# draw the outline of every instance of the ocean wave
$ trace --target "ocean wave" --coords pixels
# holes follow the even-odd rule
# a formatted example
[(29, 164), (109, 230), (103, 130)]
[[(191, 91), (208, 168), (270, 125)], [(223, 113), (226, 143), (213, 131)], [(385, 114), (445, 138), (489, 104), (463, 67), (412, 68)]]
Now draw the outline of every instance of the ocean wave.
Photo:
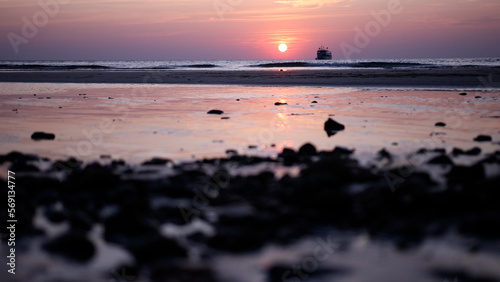
[(213, 68), (220, 67), (220, 66), (213, 64), (194, 64), (190, 65), (185, 65), (180, 67), (189, 68)]
[(0, 64), (0, 69), (4, 69), (23, 70), (23, 69), (30, 70), (66, 70), (87, 69), (112, 69), (112, 67), (99, 65), (53, 65), (33, 64)]
[(251, 67), (269, 68), (273, 67), (304, 67), (311, 66), (311, 64), (304, 62), (281, 62), (279, 63), (268, 63), (253, 65), (248, 66)]

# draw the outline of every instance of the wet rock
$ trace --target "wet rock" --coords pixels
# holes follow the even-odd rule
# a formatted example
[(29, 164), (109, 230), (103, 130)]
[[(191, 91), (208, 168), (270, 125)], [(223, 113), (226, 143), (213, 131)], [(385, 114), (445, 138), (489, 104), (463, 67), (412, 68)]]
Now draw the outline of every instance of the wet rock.
[(54, 223), (60, 223), (64, 221), (68, 218), (67, 212), (66, 212), (63, 210), (47, 209), (45, 212), (45, 216), (46, 216), (48, 220)]
[(61, 160), (55, 161), (52, 165), (52, 170), (55, 171), (72, 171), (72, 170), (81, 168), (83, 162), (72, 157), (67, 160)]
[(211, 114), (220, 115), (224, 113), (222, 110), (213, 109), (213, 110), (208, 111), (207, 114)]
[(483, 97), (479, 96), (475, 96), (475, 99), (481, 99)]
[(342, 157), (348, 157), (353, 154), (355, 150), (350, 150), (344, 147), (336, 146), (332, 152), (332, 155)]
[(317, 101), (313, 101), (310, 103), (319, 103)]
[(386, 159), (390, 161), (391, 159), (392, 161), (392, 155), (384, 148), (385, 149), (381, 149), (377, 154), (378, 159), (381, 160)]
[(447, 125), (443, 122), (438, 122), (434, 125), (437, 127), (444, 127)]
[(170, 162), (172, 161), (168, 159), (158, 158), (154, 158), (150, 160), (143, 163), (143, 165), (147, 166), (156, 165), (165, 165)]
[(273, 105), (277, 106), (284, 105), (289, 105), (285, 102), (286, 103), (278, 102), (277, 102)]
[(282, 152), (277, 157), (283, 161), (284, 165), (289, 166), (295, 164), (298, 160), (298, 154), (292, 149), (288, 148), (284, 148)]
[(337, 122), (330, 118), (325, 122), (324, 126), (324, 130), (327, 132), (328, 137), (329, 137), (336, 134), (339, 131), (341, 131), (345, 129), (345, 127), (344, 125)]
[(471, 149), (466, 151), (465, 153), (464, 151), (464, 154), (472, 156), (476, 156), (481, 154), (480, 153), (483, 151), (478, 147), (475, 147)]
[(208, 282), (219, 281), (211, 269), (207, 266), (198, 265), (192, 266), (177, 265), (175, 264), (167, 265), (164, 263), (160, 262), (151, 267), (151, 281), (189, 281), (204, 282)]
[(24, 162), (20, 161), (16, 161), (10, 166), (10, 170), (12, 171), (19, 172), (39, 172), (40, 170), (37, 166)]
[(231, 118), (229, 117), (221, 117), (221, 120), (228, 120)]
[(465, 153), (464, 150), (455, 147), (454, 149), (453, 147), (452, 154), (455, 156), (463, 155)]
[(453, 165), (453, 162), (448, 156), (444, 155), (439, 155), (441, 156), (437, 156), (428, 161), (428, 164), (448, 165)]
[(94, 256), (95, 252), (95, 248), (93, 244), (82, 234), (71, 232), (60, 236), (44, 244), (43, 248), (49, 252), (54, 254), (59, 255), (78, 262), (87, 262)]
[(488, 142), (492, 141), (492, 137), (488, 135), (478, 135), (477, 137), (473, 139), (474, 141), (479, 142)]
[(298, 154), (300, 156), (312, 156), (317, 154), (317, 151), (315, 146), (310, 143), (307, 143), (300, 147)]
[(484, 212), (477, 215), (470, 215), (461, 223), (459, 227), (459, 231), (463, 234), (468, 235), (473, 235), (477, 236), (481, 238), (492, 239), (496, 239), (500, 238), (500, 228), (497, 227), (500, 226), (500, 212), (487, 211), (489, 212)]
[(465, 96), (468, 94), (466, 93), (461, 93), (458, 95)]
[(141, 238), (140, 240), (136, 240), (131, 244), (126, 247), (132, 254), (136, 258), (139, 263), (148, 263), (164, 259), (173, 258), (183, 257), (187, 257), (187, 251), (176, 242), (175, 240), (166, 238), (158, 234), (153, 235)]
[(42, 132), (35, 132), (31, 135), (31, 139), (36, 141), (43, 140), (54, 140), (55, 138), (55, 134)]

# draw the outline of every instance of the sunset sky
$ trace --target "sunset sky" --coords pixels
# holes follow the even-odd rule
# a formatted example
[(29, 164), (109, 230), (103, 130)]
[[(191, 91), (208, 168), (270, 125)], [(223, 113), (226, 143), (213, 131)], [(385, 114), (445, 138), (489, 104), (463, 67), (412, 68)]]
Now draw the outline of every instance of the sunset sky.
[[(0, 59), (7, 60), (41, 59), (82, 60), (88, 59), (107, 60), (185, 60), (252, 59), (313, 59), (317, 48), (321, 45), (328, 46), (335, 59), (345, 59), (346, 54), (341, 47), (352, 46), (357, 51), (350, 54), (351, 58), (439, 58), (464, 57), (500, 57), (500, 0), (310, 0), (181, 0), (58, 0), (61, 4), (49, 6), (48, 13), (39, 3), (57, 3), (56, 0), (0, 0)], [(391, 14), (391, 19), (382, 26), (376, 22), (372, 14), (387, 9), (390, 2), (399, 2), (400, 12)], [(367, 27), (372, 27), (372, 35), (362, 44), (355, 40), (358, 32)], [(277, 46), (282, 43), (289, 45), (287, 52), (280, 52)], [(39, 26), (35, 32), (26, 27), (36, 21)]]

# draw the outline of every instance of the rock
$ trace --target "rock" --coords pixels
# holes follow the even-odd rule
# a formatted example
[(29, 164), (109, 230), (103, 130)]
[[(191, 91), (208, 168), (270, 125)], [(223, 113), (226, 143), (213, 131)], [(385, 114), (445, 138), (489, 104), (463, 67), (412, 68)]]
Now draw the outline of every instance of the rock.
[(317, 101), (313, 101), (310, 103), (319, 103)]
[(353, 154), (355, 150), (350, 150), (346, 148), (338, 146), (336, 146), (332, 152), (332, 153), (334, 156), (347, 157)]
[(229, 117), (221, 117), (221, 120), (228, 120), (231, 118)]
[(127, 248), (137, 260), (140, 263), (157, 261), (165, 258), (182, 257), (187, 257), (187, 251), (176, 242), (175, 240), (171, 239), (165, 238), (159, 235), (154, 235), (145, 237), (140, 240), (135, 240), (133, 244), (129, 245)]
[(466, 93), (461, 93), (458, 95), (465, 96), (468, 94)]
[(316, 150), (315, 146), (310, 143), (307, 143), (300, 147), (300, 148), (298, 152), (299, 156), (310, 156), (315, 155), (317, 154), (317, 150)]
[(285, 102), (286, 103), (278, 102), (277, 102), (273, 105), (277, 106), (284, 105), (289, 105)]
[(336, 134), (339, 131), (341, 131), (345, 129), (345, 126), (337, 122), (330, 118), (325, 122), (324, 127), (324, 129), (327, 133), (328, 137), (329, 137)]
[(479, 147), (475, 147), (465, 152), (466, 155), (475, 156), (479, 155), (480, 154), (482, 150)]
[(377, 154), (378, 159), (381, 160), (386, 159), (390, 161), (392, 160), (392, 155), (384, 148), (380, 150)]
[(292, 149), (288, 148), (284, 148), (282, 152), (277, 156), (281, 159), (282, 159), (285, 166), (289, 166), (295, 164), (298, 160), (298, 156), (296, 152)]
[(458, 148), (453, 148), (452, 153), (454, 156), (463, 155), (465, 153), (462, 149)]
[(475, 96), (475, 99), (479, 99), (483, 97), (480, 96)]
[(44, 244), (43, 248), (49, 252), (58, 255), (63, 256), (72, 260), (79, 262), (85, 262), (89, 260), (94, 256), (95, 252), (95, 247), (83, 234), (72, 232), (60, 236)]
[(443, 122), (438, 122), (434, 125), (437, 127), (444, 127), (447, 125)]
[(488, 142), (492, 141), (492, 137), (488, 135), (478, 135), (477, 137), (473, 139), (474, 141), (479, 142)]
[(207, 114), (213, 114), (220, 115), (224, 113), (222, 110), (213, 109), (213, 110), (208, 111)]
[(36, 140), (34, 141), (45, 140), (54, 140), (55, 138), (55, 134), (42, 132), (35, 132), (31, 135), (31, 139)]
[(447, 156), (445, 155), (442, 155), (435, 157), (428, 161), (428, 164), (432, 164), (447, 165), (453, 165), (453, 161)]
[(152, 165), (165, 165), (170, 162), (172, 161), (168, 159), (158, 158), (154, 158), (150, 160), (143, 163), (143, 165), (147, 166)]

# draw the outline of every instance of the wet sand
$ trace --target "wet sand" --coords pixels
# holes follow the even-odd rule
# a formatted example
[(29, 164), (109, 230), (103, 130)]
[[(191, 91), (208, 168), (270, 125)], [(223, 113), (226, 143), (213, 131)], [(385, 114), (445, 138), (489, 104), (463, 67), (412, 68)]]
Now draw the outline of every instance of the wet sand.
[(0, 71), (0, 82), (46, 82), (69, 83), (141, 83), (164, 84), (197, 84), (280, 85), (343, 86), (366, 87), (370, 86), (393, 87), (409, 86), (414, 87), (461, 88), (479, 88), (484, 89), (500, 87), (500, 68), (470, 68), (462, 67), (460, 68), (438, 68), (406, 69), (370, 69), (302, 70), (282, 68), (271, 68), (265, 71), (257, 70), (240, 70), (236, 71), (228, 70), (176, 70), (112, 71), (88, 70), (54, 71)]
[[(70, 83), (0, 83), (0, 182), (5, 192), (7, 170), (16, 171), (17, 277), (0, 272), (0, 281), (165, 281), (169, 279), (180, 281), (302, 281), (500, 281), (500, 246), (498, 192), (500, 180), (500, 95), (498, 91), (424, 90), (412, 87), (391, 90), (378, 81), (377, 88), (347, 87), (230, 85), (83, 83), (70, 75)], [(323, 126), (330, 117), (346, 128), (329, 137)], [(56, 134), (54, 140), (33, 141), (30, 135), (36, 131)], [(9, 256), (3, 235), (0, 256)], [(487, 135), (492, 140), (474, 141), (480, 135)], [(223, 110), (221, 115), (206, 114), (213, 109)], [(5, 222), (8, 214), (2, 210), (0, 221)], [(427, 81), (425, 87), (431, 87), (436, 81)]]
[[(2, 144), (0, 153), (7, 153), (13, 150), (54, 158), (76, 157), (88, 161), (99, 160), (103, 155), (138, 163), (153, 157), (169, 158), (175, 161), (224, 156), (227, 149), (231, 149), (243, 154), (274, 156), (285, 147), (296, 148), (309, 141), (324, 151), (338, 145), (355, 149), (358, 156), (371, 155), (384, 147), (396, 153), (407, 153), (419, 147), (442, 148), (451, 151), (453, 147), (470, 148), (477, 146), (489, 153), (498, 148), (494, 143), (500, 141), (499, 124), (500, 109), (498, 101), (500, 97), (497, 92), (468, 92), (467, 96), (460, 96), (458, 91), (443, 91), (363, 90), (352, 88), (229, 86), (165, 85), (86, 84), (4, 84), (1, 96), (0, 115), (3, 121), (0, 139)], [(324, 123), (329, 117), (347, 126), (345, 130), (329, 138), (323, 129)], [(30, 137), (36, 130), (56, 134), (54, 141), (33, 141)], [(493, 136), (493, 142), (479, 143), (472, 140), (481, 133)], [(223, 115), (207, 115), (212, 108), (224, 111)], [(446, 127), (435, 127), (436, 122), (444, 122)], [(277, 107), (276, 102), (288, 103)]]

